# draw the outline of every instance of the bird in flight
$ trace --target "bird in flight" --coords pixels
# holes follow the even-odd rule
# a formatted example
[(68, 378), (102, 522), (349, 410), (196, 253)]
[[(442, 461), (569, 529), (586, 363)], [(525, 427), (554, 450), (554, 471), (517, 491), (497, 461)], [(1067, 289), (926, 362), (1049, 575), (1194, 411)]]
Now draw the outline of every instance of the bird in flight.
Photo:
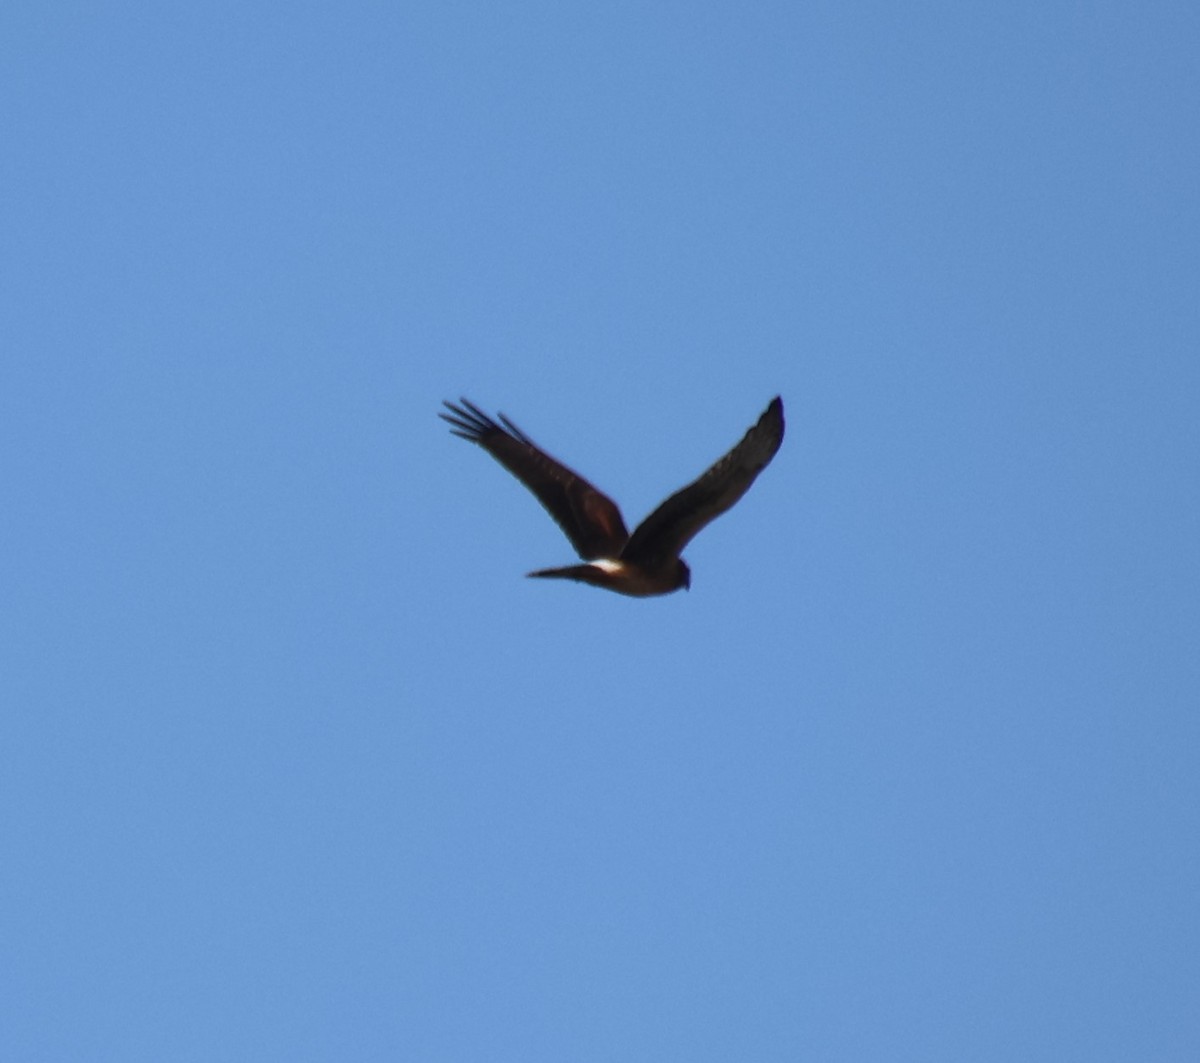
[(464, 398), (460, 405), (444, 402), (450, 413), (438, 413), (455, 435), (481, 446), (535, 495), (569, 539), (584, 563), (529, 572), (529, 577), (577, 580), (630, 596), (645, 597), (665, 594), (690, 586), (690, 569), (680, 555), (687, 543), (712, 520), (732, 507), (744, 494), (780, 448), (784, 433), (783, 404), (777, 395), (737, 445), (689, 485), (667, 498), (630, 535), (616, 504), (593, 485), (540, 449), (502, 413), (497, 422)]

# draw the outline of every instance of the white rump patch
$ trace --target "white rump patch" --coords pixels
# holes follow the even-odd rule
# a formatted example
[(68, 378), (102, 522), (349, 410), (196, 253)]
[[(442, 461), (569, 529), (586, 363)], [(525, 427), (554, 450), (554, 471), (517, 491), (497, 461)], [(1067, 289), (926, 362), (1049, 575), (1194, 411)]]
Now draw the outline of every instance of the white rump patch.
[(610, 574), (617, 574), (625, 571), (626, 567), (623, 561), (612, 559), (597, 559), (588, 563), (592, 566)]

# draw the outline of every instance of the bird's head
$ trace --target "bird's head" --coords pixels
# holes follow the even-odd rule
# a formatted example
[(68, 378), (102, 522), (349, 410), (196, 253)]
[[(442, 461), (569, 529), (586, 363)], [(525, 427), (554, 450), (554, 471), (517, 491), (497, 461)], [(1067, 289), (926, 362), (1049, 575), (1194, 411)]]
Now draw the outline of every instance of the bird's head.
[(677, 564), (677, 580), (676, 587), (690, 590), (690, 569), (686, 563), (681, 558)]

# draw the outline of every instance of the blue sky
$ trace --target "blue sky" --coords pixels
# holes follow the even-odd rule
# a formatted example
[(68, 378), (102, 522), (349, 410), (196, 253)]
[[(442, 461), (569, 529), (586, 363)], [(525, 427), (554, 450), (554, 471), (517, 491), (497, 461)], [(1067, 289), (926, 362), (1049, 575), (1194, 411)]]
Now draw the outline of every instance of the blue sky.
[[(1200, 1057), (1200, 82), (1195, 4), (833, 4), (36, 4), (15, 0), (0, 11), (0, 485), (0, 701), (0, 1057), (16, 1060), (1193, 1060)], [(788, 410), (785, 446), (742, 503), (690, 544), (691, 592), (642, 602), (522, 575), (572, 558), (568, 543), (518, 484), (434, 417), (442, 399), (465, 395), (516, 423), (619, 500), (631, 524), (732, 445), (777, 392)]]

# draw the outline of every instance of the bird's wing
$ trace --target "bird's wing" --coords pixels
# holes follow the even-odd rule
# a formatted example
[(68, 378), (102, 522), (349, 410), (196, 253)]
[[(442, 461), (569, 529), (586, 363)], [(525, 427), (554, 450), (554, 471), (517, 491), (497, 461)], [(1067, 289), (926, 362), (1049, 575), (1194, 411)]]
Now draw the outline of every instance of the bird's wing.
[(532, 492), (562, 529), (580, 556), (586, 560), (604, 557), (617, 558), (629, 537), (619, 509), (613, 501), (577, 474), (544, 452), (501, 413), (497, 423), (464, 398), (460, 405), (444, 402), (450, 413), (439, 413), (440, 417), (449, 423), (453, 434), (480, 445)]
[(622, 559), (652, 566), (679, 555), (687, 543), (710, 522), (733, 506), (744, 494), (779, 449), (784, 435), (784, 418), (781, 398), (775, 397), (758, 421), (735, 447), (692, 483), (668, 498), (636, 528), (621, 555)]

